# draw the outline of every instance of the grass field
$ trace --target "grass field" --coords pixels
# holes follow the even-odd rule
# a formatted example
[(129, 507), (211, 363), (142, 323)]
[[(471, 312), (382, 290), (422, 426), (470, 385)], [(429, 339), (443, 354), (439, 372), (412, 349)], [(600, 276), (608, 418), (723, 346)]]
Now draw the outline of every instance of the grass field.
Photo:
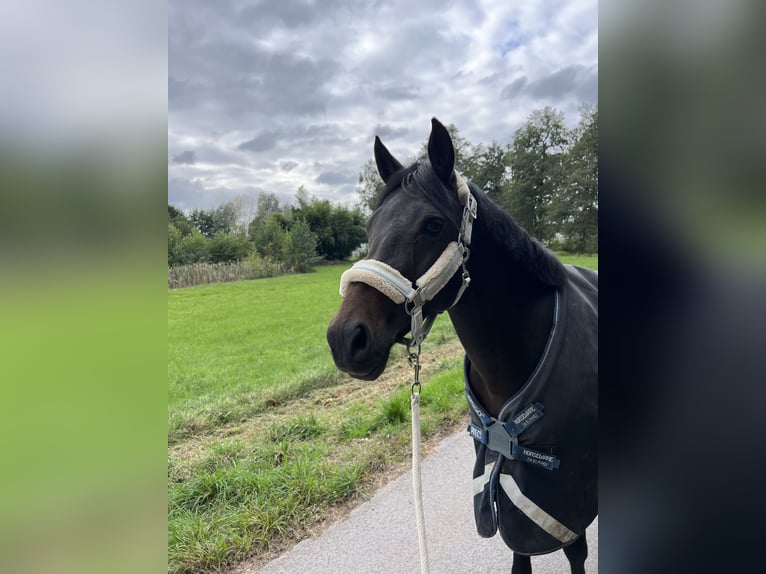
[(557, 253), (557, 255), (562, 262), (569, 264), (576, 265), (576, 266), (598, 270), (598, 255), (585, 255), (561, 253)]
[[(375, 383), (356, 381), (336, 372), (325, 339), (326, 326), (340, 303), (337, 288), (340, 276), (348, 265), (319, 267), (315, 273), (172, 290), (168, 294), (168, 443), (168, 571), (174, 573), (211, 572), (249, 556), (264, 560), (312, 532), (376, 489), (390, 472), (403, 469), (409, 453), (409, 379), (412, 375), (402, 348), (395, 348), (386, 373)], [(446, 316), (439, 319), (423, 350), (422, 428), (424, 436), (433, 440), (467, 419), (461, 372), (461, 350)], [(561, 258), (564, 262), (597, 268), (597, 258)]]
[(169, 441), (174, 441), (256, 413), (307, 389), (338, 382), (325, 339), (325, 330), (340, 301), (337, 286), (344, 266), (325, 266), (310, 274), (202, 286), (169, 291), (168, 309)]

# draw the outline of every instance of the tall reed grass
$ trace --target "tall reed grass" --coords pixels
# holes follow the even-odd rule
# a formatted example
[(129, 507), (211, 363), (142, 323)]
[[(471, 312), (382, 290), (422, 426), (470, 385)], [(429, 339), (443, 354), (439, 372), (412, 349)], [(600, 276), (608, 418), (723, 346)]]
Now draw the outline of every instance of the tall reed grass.
[(184, 288), (203, 284), (228, 282), (277, 276), (286, 274), (291, 271), (283, 264), (268, 258), (262, 258), (254, 255), (240, 261), (234, 262), (208, 263), (197, 263), (179, 266), (168, 267), (168, 289)]

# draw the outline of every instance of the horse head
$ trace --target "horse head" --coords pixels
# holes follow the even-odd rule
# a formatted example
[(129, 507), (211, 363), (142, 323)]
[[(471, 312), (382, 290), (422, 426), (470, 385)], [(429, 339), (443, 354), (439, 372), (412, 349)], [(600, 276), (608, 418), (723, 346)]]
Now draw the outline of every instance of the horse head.
[(374, 380), (384, 371), (392, 345), (403, 340), (411, 328), (412, 302), (406, 293), (416, 291), (440, 273), (438, 288), (428, 294), (422, 306), (422, 314), (429, 319), (450, 307), (462, 293), (459, 266), (465, 262), (467, 249), (457, 252), (455, 239), (463, 233), (464, 204), (469, 193), (466, 183), (454, 172), (455, 154), (451, 138), (445, 127), (434, 117), (426, 155), (405, 169), (376, 136), (374, 150), (377, 169), (385, 185), (378, 198), (377, 205), (367, 224), (369, 250), (366, 269), (358, 264), (344, 274), (341, 284), (342, 304), (328, 327), (327, 338), (337, 367), (358, 379)]

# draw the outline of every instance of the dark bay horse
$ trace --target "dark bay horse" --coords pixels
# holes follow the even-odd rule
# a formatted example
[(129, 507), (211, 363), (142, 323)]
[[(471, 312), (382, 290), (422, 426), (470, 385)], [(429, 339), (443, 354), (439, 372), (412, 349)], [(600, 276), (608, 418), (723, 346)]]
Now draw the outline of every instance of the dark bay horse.
[(473, 184), (454, 171), (455, 156), (452, 140), (443, 125), (433, 118), (427, 156), (404, 168), (376, 137), (374, 149), (377, 168), (385, 184), (368, 224), (369, 257), (345, 273), (341, 283), (342, 305), (328, 327), (327, 338), (337, 367), (357, 378), (372, 381), (384, 371), (391, 347), (410, 332), (418, 349), (434, 317), (447, 310), (464, 349), (466, 391), (477, 458), (473, 472), (475, 521), (478, 533), (486, 538), (498, 532), (514, 553), (512, 573), (531, 573), (530, 556), (563, 549), (574, 573), (583, 573), (587, 550), (584, 531), (597, 515), (597, 365), (598, 301), (596, 272), (564, 265)]

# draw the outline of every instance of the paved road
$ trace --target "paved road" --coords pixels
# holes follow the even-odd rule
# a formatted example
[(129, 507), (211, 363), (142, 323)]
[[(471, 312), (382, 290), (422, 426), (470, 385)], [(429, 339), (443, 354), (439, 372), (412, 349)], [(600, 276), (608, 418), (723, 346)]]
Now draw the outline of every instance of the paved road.
[[(419, 571), (418, 545), (410, 473), (406, 473), (377, 492), (372, 499), (356, 508), (346, 519), (335, 524), (320, 537), (302, 542), (258, 571), (263, 574), (413, 574)], [(423, 484), (425, 517), (431, 570), (432, 574), (455, 574), (471, 572), (510, 572), (511, 554), (498, 535), (490, 539), (480, 538), (475, 532), (471, 495), (471, 472), (474, 456), (472, 441), (466, 433), (460, 432), (443, 440), (432, 455), (423, 460)], [(533, 574), (569, 573), (568, 562), (561, 551), (532, 558)], [(589, 554), (585, 570), (590, 574), (598, 571), (598, 523), (596, 519), (587, 532)]]

